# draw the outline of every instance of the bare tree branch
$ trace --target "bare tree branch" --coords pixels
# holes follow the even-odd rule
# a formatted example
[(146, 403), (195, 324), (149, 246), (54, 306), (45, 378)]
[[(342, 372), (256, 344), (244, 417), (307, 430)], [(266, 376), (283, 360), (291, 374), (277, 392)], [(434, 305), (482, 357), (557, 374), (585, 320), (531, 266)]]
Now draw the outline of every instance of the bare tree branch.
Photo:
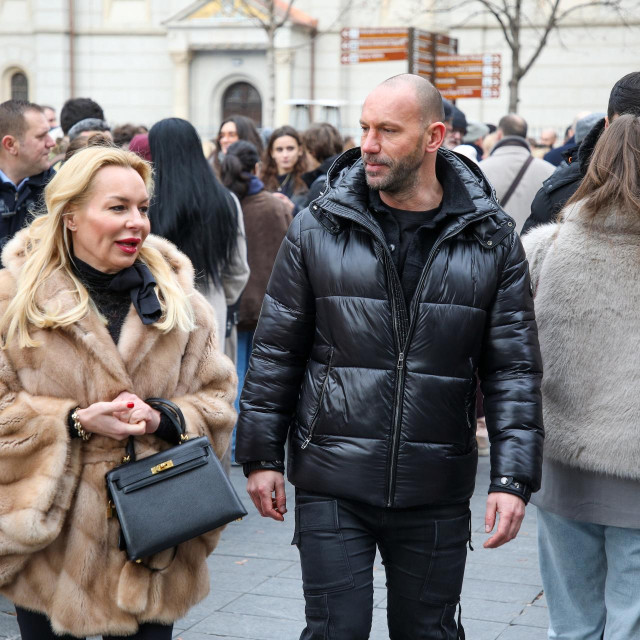
[(621, 7), (621, 3), (620, 0), (592, 0), (574, 6), (567, 9), (563, 13), (558, 14), (556, 23), (560, 23), (565, 18), (576, 11), (587, 8), (604, 7), (610, 7), (620, 11)]
[(478, 10), (468, 15), (460, 22), (451, 25), (450, 28), (453, 29), (463, 28), (466, 24), (474, 18), (482, 16), (486, 16), (490, 12), (483, 8), (482, 10)]
[(550, 32), (557, 26), (557, 11), (560, 4), (561, 0), (553, 0), (552, 9), (541, 37), (536, 48), (528, 61), (523, 68), (518, 69), (517, 78), (520, 79), (528, 72), (535, 62), (546, 45)]
[[(514, 45), (511, 34), (503, 20), (502, 16), (499, 9), (497, 7), (487, 0), (469, 0), (472, 2), (476, 1), (485, 6), (488, 11), (493, 15), (499, 24), (503, 32), (505, 39), (512, 49)], [(509, 14), (506, 14), (509, 20), (510, 22), (510, 18)]]
[[(570, 15), (584, 9), (600, 7), (606, 7), (614, 10), (623, 26), (627, 24), (622, 5), (625, 0), (585, 0), (572, 6), (565, 7), (569, 0), (523, 0), (464, 0), (458, 1), (444, 0), (444, 6), (423, 8), (421, 13), (441, 13), (452, 12), (475, 5), (479, 9), (464, 16), (459, 25), (452, 25), (452, 27), (465, 25), (476, 16), (491, 14), (502, 33), (505, 41), (511, 52), (511, 77), (509, 82), (510, 94), (510, 111), (516, 111), (518, 102), (518, 83), (531, 69), (548, 43), (551, 32), (555, 30), (561, 37), (562, 22)], [(524, 39), (533, 44), (533, 52), (524, 65), (520, 62)], [(416, 0), (421, 6), (426, 0)], [(640, 1), (635, 4), (640, 8)]]
[(284, 16), (280, 22), (276, 24), (275, 28), (278, 29), (284, 25), (287, 21), (289, 18), (290, 13), (295, 0), (289, 0)]

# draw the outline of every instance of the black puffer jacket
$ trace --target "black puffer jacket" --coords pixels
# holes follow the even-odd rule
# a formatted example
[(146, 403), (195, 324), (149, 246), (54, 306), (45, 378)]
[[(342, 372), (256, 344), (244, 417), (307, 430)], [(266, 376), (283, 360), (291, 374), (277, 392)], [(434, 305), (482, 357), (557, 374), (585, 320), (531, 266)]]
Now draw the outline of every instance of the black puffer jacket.
[(368, 194), (359, 148), (346, 152), (329, 171), (329, 191), (294, 219), (275, 263), (255, 335), (254, 348), (242, 396), (236, 453), (238, 461), (283, 460), (285, 439), (289, 438), (288, 477), (295, 486), (380, 506), (402, 507), (463, 502), (472, 495), (476, 473), (475, 414), (476, 372), (481, 376), (491, 443), (492, 476), (511, 476), (535, 490), (539, 489), (543, 435), (540, 398), (541, 364), (527, 261), (512, 221), (498, 206), (491, 188), (480, 172), (449, 151), (439, 150), (439, 161), (455, 179), (463, 206), (452, 215), (432, 250), (409, 311), (405, 306), (400, 282), (382, 231), (367, 206)]
[(555, 221), (559, 212), (578, 188), (588, 168), (596, 144), (605, 127), (605, 118), (595, 124), (579, 146), (571, 148), (565, 158), (566, 162), (560, 165), (550, 177), (546, 179), (533, 200), (531, 207), (531, 214), (523, 226), (521, 233), (523, 235), (533, 228), (537, 226)]

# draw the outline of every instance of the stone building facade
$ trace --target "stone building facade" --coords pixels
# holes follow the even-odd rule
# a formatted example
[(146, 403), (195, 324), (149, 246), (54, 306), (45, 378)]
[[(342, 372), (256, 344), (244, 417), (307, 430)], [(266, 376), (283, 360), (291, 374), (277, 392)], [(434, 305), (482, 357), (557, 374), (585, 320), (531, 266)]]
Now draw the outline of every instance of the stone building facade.
[[(341, 30), (348, 27), (413, 26), (458, 37), (460, 53), (502, 53), (501, 98), (460, 100), (457, 105), (472, 119), (496, 122), (508, 109), (509, 54), (497, 23), (482, 17), (467, 19), (471, 8), (446, 13), (422, 11), (427, 6), (438, 8), (437, 0), (296, 0), (285, 24), (275, 32), (274, 48), (270, 50), (264, 25), (270, 17), (263, 0), (0, 0), (0, 101), (16, 96), (59, 108), (70, 95), (91, 97), (102, 105), (111, 124), (130, 122), (150, 125), (162, 118), (174, 115), (190, 119), (204, 136), (214, 135), (224, 114), (243, 110), (264, 127), (290, 122), (302, 126), (310, 119), (330, 119), (346, 133), (357, 133), (360, 106), (369, 89), (388, 76), (407, 71), (407, 60), (344, 65), (340, 62)], [(540, 58), (521, 83), (520, 113), (528, 120), (533, 132), (550, 125), (562, 130), (580, 110), (604, 110), (612, 83), (625, 73), (640, 69), (640, 15), (628, 11), (624, 26), (617, 15), (603, 8), (577, 13), (560, 33), (552, 34)], [(285, 17), (288, 0), (274, 0), (276, 21)], [(272, 91), (275, 97), (275, 110), (270, 110)], [(632, 8), (636, 0), (624, 0)]]

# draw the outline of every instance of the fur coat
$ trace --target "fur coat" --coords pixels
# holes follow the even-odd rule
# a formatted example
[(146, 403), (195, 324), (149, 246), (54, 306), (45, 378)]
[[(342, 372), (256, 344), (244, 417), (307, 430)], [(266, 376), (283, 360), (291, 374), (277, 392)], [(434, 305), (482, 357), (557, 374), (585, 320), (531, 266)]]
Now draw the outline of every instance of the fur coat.
[[(15, 344), (0, 352), (0, 592), (21, 607), (47, 614), (56, 632), (83, 636), (99, 634), (127, 635), (136, 632), (141, 622), (172, 623), (208, 593), (209, 581), (206, 559), (219, 541), (219, 529), (179, 545), (173, 562), (171, 549), (152, 558), (148, 564), (168, 569), (156, 572), (126, 560), (124, 552), (118, 550), (119, 525), (116, 517), (108, 519), (105, 473), (121, 462), (126, 442), (95, 435), (88, 442), (70, 438), (66, 419), (71, 408), (114, 399), (124, 389), (144, 398), (155, 396), (173, 399), (184, 412), (190, 434), (208, 436), (218, 456), (224, 454), (236, 416), (232, 407), (237, 381), (232, 363), (216, 349), (214, 312), (193, 286), (193, 269), (188, 259), (166, 240), (150, 235), (144, 244), (159, 250), (172, 267), (174, 276), (193, 304), (198, 328), (189, 333), (175, 330), (163, 335), (153, 325), (143, 326), (132, 305), (122, 329), (117, 347), (95, 310), (68, 328), (30, 331), (40, 347), (20, 349)], [(1, 257), (6, 268), (0, 271), (0, 314), (15, 293), (16, 279), (24, 262), (24, 232), (20, 232), (5, 248)], [(60, 271), (50, 277), (40, 289), (36, 299), (41, 306), (69, 308), (73, 303), (70, 278)], [(152, 435), (136, 439), (139, 459), (170, 445)]]
[(535, 228), (522, 238), (529, 262), (533, 287), (536, 291), (535, 306), (544, 370), (542, 388), (545, 431), (544, 456), (578, 469), (640, 480), (640, 219), (631, 215), (624, 216), (612, 211), (594, 223), (585, 220), (578, 204), (569, 209), (566, 221)]

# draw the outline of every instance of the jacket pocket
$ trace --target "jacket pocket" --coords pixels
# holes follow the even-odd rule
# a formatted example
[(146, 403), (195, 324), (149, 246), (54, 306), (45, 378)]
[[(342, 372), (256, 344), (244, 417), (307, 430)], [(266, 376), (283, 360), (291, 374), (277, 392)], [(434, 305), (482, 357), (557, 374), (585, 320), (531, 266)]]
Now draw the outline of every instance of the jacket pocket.
[(306, 439), (302, 443), (301, 448), (306, 449), (312, 439), (320, 413), (328, 382), (332, 367), (332, 363), (334, 352), (334, 347), (331, 347), (329, 355), (328, 363), (325, 368), (325, 374), (322, 383), (316, 407), (312, 415)]

